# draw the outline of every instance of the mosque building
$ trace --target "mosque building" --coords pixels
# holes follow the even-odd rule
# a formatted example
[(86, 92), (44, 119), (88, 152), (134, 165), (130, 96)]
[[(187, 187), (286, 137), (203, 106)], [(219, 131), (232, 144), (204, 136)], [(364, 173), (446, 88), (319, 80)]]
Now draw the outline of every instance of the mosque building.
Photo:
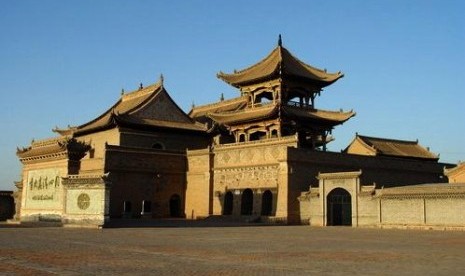
[[(422, 183), (440, 183), (457, 174), (448, 164), (438, 163), (439, 157), (415, 141), (405, 141), (357, 135), (349, 146), (341, 152), (329, 152), (327, 146), (334, 138), (331, 131), (357, 115), (352, 111), (318, 109), (317, 98), (324, 95), (324, 89), (345, 76), (340, 72), (329, 72), (304, 63), (283, 46), (279, 37), (278, 45), (264, 58), (250, 67), (230, 73), (219, 72), (217, 77), (238, 90), (238, 97), (194, 107), (187, 114), (178, 107), (165, 88), (162, 75), (157, 83), (121, 95), (118, 101), (100, 116), (82, 125), (53, 130), (57, 136), (45, 140), (33, 141), (29, 146), (16, 150), (22, 165), (22, 179), (15, 184), (16, 219), (22, 222), (53, 222), (68, 226), (105, 226), (110, 220), (176, 217), (199, 219), (212, 216), (239, 217), (249, 220), (298, 224), (330, 225), (345, 224), (362, 226), (365, 223), (352, 223), (363, 215), (367, 225), (380, 225), (379, 212), (379, 198), (385, 198), (390, 190)], [(366, 212), (347, 212), (347, 204), (335, 204), (353, 198), (350, 204), (351, 208), (360, 194), (364, 194)], [(325, 196), (331, 200), (331, 211), (327, 212)], [(383, 197), (378, 189), (384, 187)]]

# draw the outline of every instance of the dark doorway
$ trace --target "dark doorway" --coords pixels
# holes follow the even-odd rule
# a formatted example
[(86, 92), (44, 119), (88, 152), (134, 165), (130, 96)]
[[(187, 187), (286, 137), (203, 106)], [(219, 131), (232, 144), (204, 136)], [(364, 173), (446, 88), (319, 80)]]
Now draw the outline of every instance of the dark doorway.
[(233, 193), (229, 191), (229, 192), (226, 193), (224, 198), (223, 215), (232, 215), (233, 207)]
[(241, 205), (241, 215), (252, 215), (253, 207), (253, 193), (251, 189), (245, 189), (242, 194)]
[(175, 194), (171, 196), (169, 204), (170, 204), (170, 216), (173, 217), (181, 217), (181, 198), (179, 195)]
[(262, 204), (261, 215), (264, 216), (270, 216), (272, 213), (272, 200), (273, 202), (272, 196), (272, 192), (269, 190), (267, 190), (263, 193), (262, 198)]
[(123, 204), (123, 208), (122, 217), (125, 218), (132, 218), (132, 205), (130, 201), (124, 201)]
[(123, 204), (123, 212), (126, 213), (131, 213), (132, 211), (132, 205), (130, 201), (124, 201)]
[(147, 200), (143, 200), (142, 203), (142, 214), (151, 213), (151, 201)]
[(327, 226), (348, 226), (352, 225), (351, 199), (350, 193), (344, 189), (340, 188), (336, 188), (329, 193), (327, 197)]

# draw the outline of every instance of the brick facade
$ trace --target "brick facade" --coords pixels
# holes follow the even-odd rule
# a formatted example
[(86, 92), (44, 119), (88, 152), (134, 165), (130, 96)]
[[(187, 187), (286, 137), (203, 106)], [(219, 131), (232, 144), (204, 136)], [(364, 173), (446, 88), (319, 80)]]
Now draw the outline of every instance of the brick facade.
[(334, 213), (329, 210), (327, 201), (332, 201), (328, 193), (336, 189), (344, 189), (350, 196), (351, 201), (350, 216), (350, 223), (344, 224), (357, 227), (405, 228), (428, 229), (465, 229), (465, 216), (463, 212), (465, 205), (465, 185), (444, 183), (438, 184), (411, 185), (388, 188), (378, 188), (374, 185), (361, 185), (362, 171), (355, 172), (323, 173), (318, 176), (319, 181), (318, 186), (302, 193), (299, 197), (302, 221), (314, 226), (340, 225), (330, 223), (333, 216), (343, 216), (341, 209)]

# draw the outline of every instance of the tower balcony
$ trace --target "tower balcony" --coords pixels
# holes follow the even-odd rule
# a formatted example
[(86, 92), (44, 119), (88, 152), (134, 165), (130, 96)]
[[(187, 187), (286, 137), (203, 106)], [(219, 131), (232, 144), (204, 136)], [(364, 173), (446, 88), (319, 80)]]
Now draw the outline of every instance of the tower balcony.
[(299, 107), (309, 109), (314, 109), (314, 106), (312, 104), (308, 103), (308, 104), (304, 102), (290, 101), (289, 100), (286, 104), (287, 106), (294, 107)]
[(261, 140), (247, 141), (231, 143), (223, 144), (219, 144), (215, 145), (215, 148), (234, 148), (248, 146), (256, 146), (268, 144), (268, 145), (277, 144), (286, 144), (289, 146), (293, 147), (297, 147), (298, 143), (298, 139), (297, 135), (288, 135), (290, 136), (286, 136), (271, 138)]

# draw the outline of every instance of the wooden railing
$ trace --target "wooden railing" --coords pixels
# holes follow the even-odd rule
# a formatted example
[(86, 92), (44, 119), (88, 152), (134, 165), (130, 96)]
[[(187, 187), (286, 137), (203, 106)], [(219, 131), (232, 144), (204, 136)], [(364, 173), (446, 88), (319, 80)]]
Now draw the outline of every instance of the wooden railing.
[(310, 104), (302, 103), (294, 101), (289, 101), (285, 104), (288, 106), (295, 107), (300, 107), (304, 108), (313, 109), (314, 107)]

